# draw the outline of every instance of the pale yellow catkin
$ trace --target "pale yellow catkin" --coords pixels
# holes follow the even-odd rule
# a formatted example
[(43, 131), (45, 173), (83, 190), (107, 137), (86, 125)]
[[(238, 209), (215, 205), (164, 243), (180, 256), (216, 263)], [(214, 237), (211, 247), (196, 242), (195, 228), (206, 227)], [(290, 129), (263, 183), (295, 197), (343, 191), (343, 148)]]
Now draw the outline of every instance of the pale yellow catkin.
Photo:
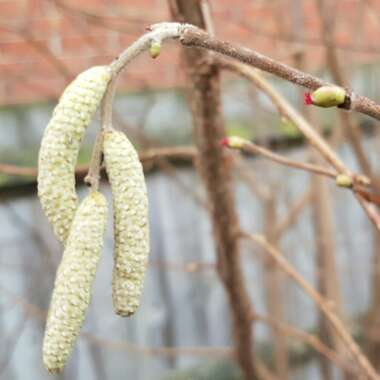
[(106, 226), (107, 216), (107, 205), (105, 197), (101, 193), (93, 191), (89, 194), (79, 206), (72, 224), (62, 260), (57, 271), (55, 283), (48, 314), (43, 346), (43, 362), (49, 372), (56, 373), (62, 371), (71, 352), (84, 320), (86, 311), (90, 301), (92, 285), (95, 275), (103, 244), (103, 237)]
[(122, 132), (111, 130), (104, 133), (104, 154), (106, 169), (111, 185), (113, 200), (115, 249), (113, 277), (113, 301), (115, 312), (122, 316), (129, 316), (136, 312), (139, 305), (147, 264), (149, 248), (148, 205), (147, 191), (142, 167), (135, 149), (128, 139)]
[(111, 77), (110, 69), (106, 66), (95, 66), (78, 75), (76, 79), (66, 88), (62, 95), (43, 136), (39, 153), (38, 172), (38, 193), (42, 207), (56, 235), (61, 242), (65, 244), (77, 206), (77, 197), (75, 189), (75, 169), (81, 142), (94, 114), (100, 103)]

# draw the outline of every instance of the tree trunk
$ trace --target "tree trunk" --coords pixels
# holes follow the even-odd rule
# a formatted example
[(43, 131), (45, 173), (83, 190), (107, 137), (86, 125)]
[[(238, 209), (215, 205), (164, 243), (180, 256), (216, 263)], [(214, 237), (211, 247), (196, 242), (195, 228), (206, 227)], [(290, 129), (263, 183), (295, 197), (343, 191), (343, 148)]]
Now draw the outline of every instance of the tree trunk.
[[(195, 143), (199, 152), (199, 159), (197, 168), (206, 188), (217, 252), (217, 265), (218, 273), (227, 294), (230, 306), (232, 321), (232, 326), (236, 358), (246, 380), (251, 380), (257, 378), (253, 357), (253, 345), (251, 311), (251, 306), (249, 296), (246, 290), (240, 265), (238, 238), (239, 224), (234, 202), (233, 186), (230, 166), (219, 140), (225, 136), (220, 103), (220, 86), (219, 71), (217, 65), (213, 63), (212, 55), (205, 51), (193, 48), (184, 50), (184, 59), (191, 88), (189, 96), (193, 119)], [(175, 21), (188, 22), (204, 28), (205, 24), (200, 2), (196, 0), (169, 0), (171, 12)]]

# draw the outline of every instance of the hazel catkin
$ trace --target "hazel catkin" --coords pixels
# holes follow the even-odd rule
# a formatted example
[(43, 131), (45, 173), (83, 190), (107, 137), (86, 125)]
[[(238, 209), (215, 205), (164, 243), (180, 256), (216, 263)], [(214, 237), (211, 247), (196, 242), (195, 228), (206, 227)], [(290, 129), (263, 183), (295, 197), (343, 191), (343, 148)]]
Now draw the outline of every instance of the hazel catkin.
[(122, 316), (130, 316), (138, 309), (147, 265), (149, 246), (148, 207), (147, 193), (143, 171), (136, 151), (131, 143), (122, 132), (112, 130), (104, 133), (104, 144), (103, 149), (106, 169), (111, 185), (113, 199), (115, 248), (114, 257), (113, 284), (113, 304), (116, 313)]
[(111, 77), (110, 69), (106, 66), (95, 66), (81, 73), (64, 91), (55, 109), (42, 139), (39, 153), (38, 172), (38, 193), (42, 207), (57, 237), (63, 244), (66, 240), (77, 206), (77, 196), (75, 190), (75, 167), (81, 142), (94, 114), (100, 103)]
[(103, 243), (103, 239), (107, 218), (107, 205), (105, 197), (101, 193), (93, 191), (89, 194), (79, 206), (72, 224), (63, 256), (56, 275), (55, 284), (48, 314), (43, 346), (43, 362), (49, 372), (54, 373), (62, 371), (69, 356), (84, 320), (86, 311), (91, 297), (91, 290)]

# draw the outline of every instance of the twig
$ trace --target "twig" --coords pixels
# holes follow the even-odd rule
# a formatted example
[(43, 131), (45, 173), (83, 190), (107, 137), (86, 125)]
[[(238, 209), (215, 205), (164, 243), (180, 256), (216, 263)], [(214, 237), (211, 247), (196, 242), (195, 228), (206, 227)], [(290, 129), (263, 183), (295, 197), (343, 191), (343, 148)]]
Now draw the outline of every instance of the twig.
[(16, 165), (8, 164), (0, 164), (0, 173), (3, 174), (16, 176), (29, 177), (36, 177), (37, 175), (37, 168), (33, 167), (24, 167)]
[(102, 155), (103, 135), (101, 130), (97, 136), (95, 144), (93, 149), (89, 167), (88, 173), (84, 180), (85, 183), (91, 186), (91, 191), (97, 191), (99, 186), (101, 166)]
[(284, 232), (294, 224), (297, 220), (300, 214), (304, 209), (306, 205), (310, 202), (312, 192), (310, 187), (300, 196), (298, 198), (293, 204), (289, 206), (287, 214), (274, 226), (274, 234), (280, 239)]
[(192, 274), (193, 273), (199, 273), (213, 271), (216, 269), (215, 263), (211, 262), (195, 261), (191, 261), (182, 263), (178, 262), (170, 262), (159, 260), (149, 260), (149, 265), (161, 270), (166, 270), (175, 271)]
[(347, 348), (359, 366), (369, 379), (375, 380), (379, 380), (379, 377), (371, 364), (361, 351), (360, 347), (356, 343), (351, 336), (346, 330), (343, 324), (333, 309), (333, 305), (304, 280), (304, 279), (290, 263), (271, 245), (266, 241), (265, 237), (259, 235), (255, 235), (245, 232), (241, 232), (241, 236), (254, 242), (266, 250), (266, 251), (276, 263), (290, 277), (306, 292), (324, 314), (329, 322), (334, 328), (337, 334), (342, 340), (346, 344)]
[[(268, 313), (273, 316), (276, 320), (281, 321), (285, 319), (283, 289), (285, 284), (283, 274), (279, 268), (273, 262), (273, 260), (264, 260), (263, 271), (263, 284), (265, 288), (265, 302)], [(289, 374), (289, 356), (284, 335), (272, 327), (270, 330), (273, 343), (273, 356), (274, 368), (277, 376), (283, 380), (288, 380)], [(276, 190), (274, 189), (269, 197), (262, 203), (263, 225), (263, 232), (270, 242), (275, 246), (279, 243), (273, 227), (277, 222), (277, 215), (278, 217)]]
[[(175, 147), (161, 147), (148, 149), (139, 153), (139, 159), (144, 165), (148, 166), (164, 158), (170, 160), (178, 160), (191, 161), (196, 158), (196, 151), (193, 147), (187, 146), (177, 146)], [(37, 177), (37, 167), (27, 167), (0, 163), (0, 173), (8, 175), (26, 177)], [(76, 169), (76, 175), (82, 176), (89, 171), (89, 165), (78, 165)]]
[(321, 175), (331, 178), (335, 179), (337, 175), (336, 171), (333, 171), (327, 168), (317, 165), (310, 163), (305, 163), (296, 161), (283, 156), (273, 152), (252, 142), (245, 140), (240, 149), (243, 152), (251, 154), (257, 154), (282, 165), (302, 170)]
[(205, 28), (209, 35), (213, 37), (215, 37), (215, 29), (211, 13), (210, 5), (208, 0), (201, 0), (200, 3), (201, 8), (203, 17), (205, 24)]
[[(90, 333), (81, 332), (80, 336), (83, 337), (91, 342), (108, 348), (151, 356), (177, 356), (181, 355), (190, 356), (230, 357), (233, 357), (233, 350), (229, 347), (205, 347), (201, 346), (193, 347), (148, 347), (135, 344), (122, 340), (110, 340), (96, 336)], [(0, 291), (10, 297), (13, 303), (20, 306), (25, 314), (41, 320), (46, 320), (47, 312), (35, 305), (29, 303), (19, 296), (2, 286), (0, 286)]]
[(165, 23), (155, 24), (148, 28), (148, 32), (143, 35), (138, 39), (123, 52), (120, 55), (110, 66), (113, 76), (110, 82), (104, 98), (103, 124), (107, 128), (112, 125), (112, 105), (116, 87), (116, 83), (118, 75), (127, 65), (139, 55), (148, 49), (153, 41), (165, 42), (165, 40), (178, 38), (188, 29), (199, 30), (194, 26), (189, 24), (173, 23)]
[[(321, 27), (322, 39), (326, 48), (326, 57), (327, 65), (332, 75), (333, 80), (340, 86), (345, 86), (347, 82), (347, 79), (343, 68), (339, 61), (339, 58), (336, 50), (331, 43), (334, 30), (334, 12), (328, 8), (327, 3), (323, 0), (316, 0), (317, 7), (319, 12), (322, 28)], [(361, 169), (366, 175), (372, 178), (373, 176), (372, 169), (369, 161), (365, 154), (361, 141), (361, 132), (357, 124), (353, 119), (351, 114), (346, 113), (339, 113), (341, 126), (345, 132), (354, 151)]]
[(111, 75), (111, 79), (108, 85), (102, 101), (101, 114), (102, 124), (100, 132), (93, 150), (89, 172), (84, 182), (91, 184), (91, 189), (96, 190), (98, 186), (100, 174), (100, 165), (102, 150), (102, 142), (103, 140), (102, 133), (112, 129), (112, 125), (113, 99), (115, 94), (118, 76), (125, 67), (140, 54), (149, 49), (152, 42), (162, 42), (168, 39), (178, 38), (184, 31), (189, 28), (196, 29), (196, 27), (187, 24), (171, 23), (162, 23), (154, 25), (149, 28), (149, 32), (143, 35), (138, 39), (116, 58), (110, 65)]
[(4, 341), (4, 337), (3, 340), (3, 347), (6, 352), (5, 352), (0, 364), (0, 377), (1, 377), (12, 359), (12, 357), (14, 353), (18, 343), (23, 333), (27, 320), (26, 316), (22, 316), (22, 318), (12, 333), (10, 338)]
[(281, 115), (286, 116), (300, 131), (314, 148), (335, 168), (338, 173), (351, 174), (351, 172), (327, 143), (315, 130), (300, 113), (299, 113), (269, 84), (261, 76), (257, 71), (248, 66), (236, 62), (223, 60), (219, 63), (225, 68), (234, 71), (245, 77), (251, 81), (267, 95), (278, 109)]
[(251, 169), (248, 165), (239, 155), (230, 154), (233, 159), (233, 163), (238, 170), (236, 171), (238, 175), (246, 184), (252, 191), (260, 200), (266, 200), (270, 196), (269, 192), (269, 188), (256, 178)]
[(157, 166), (165, 173), (171, 176), (177, 186), (192, 198), (196, 204), (207, 210), (209, 209), (209, 204), (204, 198), (204, 196), (197, 191), (195, 191), (193, 187), (185, 183), (179, 176), (174, 167), (168, 160), (164, 158), (157, 159)]
[[(300, 71), (266, 56), (253, 50), (213, 38), (203, 31), (192, 29), (187, 29), (181, 36), (180, 40), (183, 46), (204, 48), (228, 56), (248, 65), (275, 75), (297, 85), (313, 90), (325, 85), (330, 85), (332, 84), (310, 74)], [(349, 92), (349, 96), (351, 101), (347, 107), (358, 112), (365, 114), (380, 121), (380, 106), (372, 100), (363, 96), (356, 94), (353, 92)]]
[(280, 332), (285, 335), (292, 336), (304, 342), (309, 345), (317, 352), (323, 355), (332, 362), (347, 372), (352, 373), (356, 373), (350, 364), (341, 359), (335, 352), (320, 341), (316, 336), (304, 331), (284, 322), (280, 322), (272, 317), (254, 313), (253, 318), (260, 322), (264, 323), (271, 326), (276, 329)]
[(355, 193), (355, 196), (359, 202), (369, 218), (379, 232), (380, 230), (380, 217), (379, 213), (375, 205), (369, 203), (364, 199), (363, 198), (361, 194)]
[[(314, 47), (320, 47), (325, 45), (319, 37), (309, 37), (299, 32), (296, 34), (284, 31), (274, 32), (268, 28), (266, 30), (259, 27), (254, 23), (253, 23), (240, 18), (235, 20), (235, 24), (239, 24), (239, 26), (249, 32), (253, 35), (263, 37), (267, 39), (272, 43), (277, 41), (281, 42), (285, 42), (288, 50), (289, 43), (301, 46), (305, 49), (314, 49)], [(368, 44), (355, 45), (349, 41), (344, 43), (333, 40), (330, 45), (337, 49), (350, 53), (365, 53), (375, 55), (380, 54), (379, 46), (375, 44), (370, 45)], [(231, 22), (231, 14), (227, 13), (228, 17), (223, 17), (223, 22)], [(377, 14), (375, 10), (370, 14), (377, 20), (376, 16)]]
[[(340, 173), (345, 174), (354, 179), (354, 185), (353, 190), (355, 191), (355, 185), (363, 185), (367, 186), (371, 185), (370, 179), (365, 176), (354, 174), (348, 169), (333, 150), (313, 128), (302, 115), (297, 112), (278, 92), (261, 77), (257, 71), (248, 66), (240, 64), (239, 62), (233, 62), (224, 60), (219, 63), (227, 69), (234, 70), (253, 82), (258, 87), (267, 94), (279, 110), (280, 114), (286, 115), (303, 134), (314, 148)], [(361, 195), (356, 193), (356, 196), (368, 217), (375, 226), (378, 231), (380, 231), (380, 225), (378, 222), (380, 216), (376, 210), (367, 206), (367, 202), (363, 199)]]
[[(110, 349), (126, 351), (133, 353), (140, 353), (144, 355), (168, 355), (177, 356), (179, 355), (231, 356), (232, 350), (228, 347), (170, 347), (170, 351), (165, 347), (155, 347), (157, 348), (146, 347), (119, 340), (110, 340), (96, 336), (90, 333), (81, 332), (81, 336), (95, 344), (102, 345)], [(265, 316), (255, 312), (251, 315), (251, 319), (273, 326), (284, 334), (294, 337), (306, 343), (341, 367), (352, 372), (353, 368), (347, 363), (343, 362), (334, 352), (320, 342), (317, 337), (288, 324), (274, 320), (269, 316)], [(48, 313), (35, 305), (29, 303), (24, 299), (13, 292), (1, 286), (0, 291), (6, 294), (16, 305), (20, 306), (24, 314), (44, 321)]]

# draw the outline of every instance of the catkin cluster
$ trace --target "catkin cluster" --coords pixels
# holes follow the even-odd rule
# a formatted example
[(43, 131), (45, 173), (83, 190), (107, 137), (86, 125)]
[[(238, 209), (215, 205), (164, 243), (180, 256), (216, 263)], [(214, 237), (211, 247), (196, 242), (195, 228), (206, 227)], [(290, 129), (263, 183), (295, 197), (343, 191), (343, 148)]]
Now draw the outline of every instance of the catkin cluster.
[(147, 192), (142, 167), (136, 151), (131, 143), (122, 132), (111, 130), (104, 133), (104, 156), (108, 177), (111, 185), (113, 200), (115, 249), (113, 279), (113, 301), (115, 312), (122, 316), (130, 316), (136, 311), (138, 307), (146, 270), (149, 248), (148, 211), (148, 205)]
[(43, 362), (50, 373), (60, 372), (63, 368), (70, 353), (84, 320), (86, 311), (90, 301), (91, 289), (103, 244), (103, 235), (105, 230), (107, 217), (107, 203), (103, 195), (98, 192), (91, 192), (82, 202), (75, 215), (61, 263), (58, 269), (48, 315), (43, 346)]
[(111, 76), (108, 66), (97, 66), (89, 69), (80, 74), (64, 91), (45, 131), (41, 144), (39, 155), (38, 186), (38, 193), (42, 207), (58, 238), (62, 243), (66, 241), (77, 206), (77, 196), (75, 190), (75, 167), (82, 139), (103, 96)]
[[(107, 206), (105, 198), (94, 188), (78, 207), (75, 186), (75, 167), (82, 139), (89, 124), (104, 95), (111, 77), (110, 67), (100, 66), (91, 68), (78, 76), (64, 91), (43, 136), (39, 155), (38, 194), (44, 211), (52, 225), (55, 233), (65, 247), (61, 263), (58, 269), (48, 315), (43, 345), (43, 362), (50, 373), (57, 373), (63, 369), (82, 326), (91, 296), (91, 289), (102, 248), (107, 216)], [(113, 277), (113, 300), (116, 313), (125, 316), (133, 314), (138, 307), (146, 269), (149, 247), (148, 224), (148, 207), (147, 194), (142, 167), (135, 149), (124, 134), (111, 129), (104, 132), (103, 151), (112, 190), (114, 214), (115, 261)]]

